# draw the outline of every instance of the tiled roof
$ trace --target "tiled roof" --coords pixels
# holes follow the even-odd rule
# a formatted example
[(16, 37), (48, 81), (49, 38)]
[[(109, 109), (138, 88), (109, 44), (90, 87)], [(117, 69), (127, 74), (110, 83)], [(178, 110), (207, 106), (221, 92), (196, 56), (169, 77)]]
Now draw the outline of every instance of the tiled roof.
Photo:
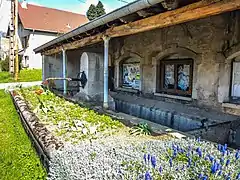
[(21, 4), (19, 2), (19, 16), (24, 28), (26, 29), (30, 29), (49, 32), (64, 33), (65, 33), (74, 29), (81, 25), (86, 23), (88, 20), (86, 16), (79, 14), (65, 11), (51, 8), (48, 8), (40, 6), (29, 4), (27, 4), (27, 8), (22, 8)]

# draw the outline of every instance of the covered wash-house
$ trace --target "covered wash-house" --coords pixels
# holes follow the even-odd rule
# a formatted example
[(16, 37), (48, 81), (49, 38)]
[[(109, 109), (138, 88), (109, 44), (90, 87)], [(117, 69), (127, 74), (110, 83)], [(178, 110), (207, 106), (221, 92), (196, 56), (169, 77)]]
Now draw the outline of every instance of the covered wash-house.
[[(239, 120), (240, 113), (240, 0), (188, 0), (138, 0), (112, 12), (102, 16), (75, 29), (33, 50), (43, 55), (43, 79), (50, 77), (63, 77), (76, 78), (83, 70), (87, 79), (85, 87), (78, 87), (78, 92), (103, 101), (103, 106), (108, 108), (108, 92), (114, 98), (117, 110), (129, 114), (156, 122), (165, 119), (162, 123), (183, 131), (187, 131), (204, 125), (206, 121), (219, 123), (229, 121)], [(63, 90), (65, 94), (72, 88), (67, 81), (56, 83), (56, 87)], [(192, 125), (187, 123), (198, 118), (199, 123)]]

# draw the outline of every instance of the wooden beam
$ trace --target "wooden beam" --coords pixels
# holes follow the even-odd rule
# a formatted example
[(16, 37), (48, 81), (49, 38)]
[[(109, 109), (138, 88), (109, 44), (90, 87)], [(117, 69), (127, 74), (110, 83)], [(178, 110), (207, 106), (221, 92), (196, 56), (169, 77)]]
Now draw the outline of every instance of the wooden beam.
[[(159, 28), (162, 28), (183, 23), (219, 14), (240, 9), (240, 0), (202, 0), (202, 1), (188, 5), (178, 9), (158, 14), (154, 16), (123, 25), (110, 28), (105, 31), (107, 32), (102, 33), (89, 37), (84, 38), (81, 40), (66, 44), (61, 46), (65, 49), (73, 49), (78, 48), (97, 43), (101, 41), (103, 36), (106, 35), (112, 37), (118, 37), (130, 35), (143, 32), (148, 31)], [(47, 55), (52, 54), (61, 51), (61, 47), (58, 47), (45, 52), (42, 54)]]
[[(202, 1), (198, 3), (192, 4), (188, 6), (171, 11), (169, 11), (144, 19), (124, 25), (112, 28), (112, 29), (107, 29), (106, 34), (111, 37), (116, 37), (129, 35), (147, 31), (159, 28), (162, 28), (179, 24), (211, 16), (234, 10), (240, 9), (240, 0), (224, 0), (220, 1), (217, 2), (212, 1), (210, 4), (206, 2), (208, 1)], [(197, 6), (201, 5), (204, 7), (199, 7)]]

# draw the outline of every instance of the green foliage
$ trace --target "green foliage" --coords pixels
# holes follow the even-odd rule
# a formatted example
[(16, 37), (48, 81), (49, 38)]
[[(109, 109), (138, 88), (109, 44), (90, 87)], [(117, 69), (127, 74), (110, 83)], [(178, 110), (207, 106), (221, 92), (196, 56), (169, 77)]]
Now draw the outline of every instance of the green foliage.
[(96, 7), (97, 17), (101, 16), (105, 14), (106, 14), (104, 7), (101, 1), (99, 1)]
[(42, 166), (40, 161), (26, 133), (25, 132), (17, 113), (14, 107), (11, 99), (9, 95), (4, 93), (4, 91), (0, 91), (0, 111), (1, 115), (0, 120), (0, 163), (0, 179), (7, 180), (16, 180), (23, 179), (21, 180), (38, 179), (46, 179), (46, 172)]
[(110, 117), (105, 115), (101, 115), (93, 111), (86, 108), (83, 108), (75, 104), (69, 102), (57, 96), (50, 91), (42, 89), (38, 86), (25, 89), (19, 89), (17, 92), (24, 97), (27, 102), (28, 102), (31, 109), (39, 118), (42, 123), (50, 125), (54, 130), (55, 136), (62, 136), (65, 141), (73, 141), (85, 139), (95, 139), (110, 135), (117, 132), (124, 127), (123, 124), (110, 118)]
[[(41, 81), (42, 77), (42, 70), (40, 69), (33, 69), (31, 70), (21, 70), (19, 74), (19, 77), (18, 82), (28, 82), (37, 81)], [(8, 73), (10, 72), (0, 72), (0, 83), (2, 83), (15, 82), (14, 78)]]
[(92, 4), (90, 6), (87, 12), (87, 16), (90, 21), (105, 14), (106, 14), (104, 7), (101, 1), (100, 0), (96, 6)]
[(2, 72), (3, 71), (4, 71), (8, 72), (9, 70), (9, 57), (7, 56), (5, 60), (1, 60), (0, 64)]
[(151, 135), (152, 130), (151, 129), (147, 123), (139, 123), (139, 124), (135, 126), (130, 130), (130, 134), (133, 135)]

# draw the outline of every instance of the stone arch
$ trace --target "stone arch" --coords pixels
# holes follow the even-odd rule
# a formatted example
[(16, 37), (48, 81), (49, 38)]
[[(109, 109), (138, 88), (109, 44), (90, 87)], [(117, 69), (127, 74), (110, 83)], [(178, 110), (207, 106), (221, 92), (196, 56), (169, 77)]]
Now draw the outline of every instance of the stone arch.
[(240, 44), (239, 44), (237, 45), (236, 45), (231, 48), (225, 53), (226, 59), (226, 61), (230, 61), (237, 57), (238, 56), (240, 56)]
[[(126, 52), (121, 56), (117, 59), (115, 61), (115, 79), (116, 85), (115, 83), (115, 88), (117, 88), (121, 87), (122, 81), (121, 81), (122, 79), (120, 71), (121, 71), (121, 66), (124, 61), (132, 58), (138, 60), (140, 64), (140, 77), (141, 79), (140, 80), (142, 85), (142, 67), (141, 62), (142, 64), (142, 59), (143, 57), (136, 53), (132, 52), (128, 52), (130, 51)], [(142, 90), (142, 86), (140, 86), (140, 91)]]
[(197, 99), (196, 85), (197, 79), (197, 64), (199, 63), (200, 59), (197, 53), (187, 48), (181, 47), (173, 47), (164, 50), (156, 54), (152, 57), (153, 73), (154, 71), (153, 80), (153, 92), (156, 93), (157, 89), (157, 80), (158, 72), (157, 67), (161, 60), (166, 59), (164, 58), (170, 57), (174, 55), (179, 55), (179, 57), (189, 58), (193, 59), (193, 70), (192, 89), (192, 97), (193, 99)]

